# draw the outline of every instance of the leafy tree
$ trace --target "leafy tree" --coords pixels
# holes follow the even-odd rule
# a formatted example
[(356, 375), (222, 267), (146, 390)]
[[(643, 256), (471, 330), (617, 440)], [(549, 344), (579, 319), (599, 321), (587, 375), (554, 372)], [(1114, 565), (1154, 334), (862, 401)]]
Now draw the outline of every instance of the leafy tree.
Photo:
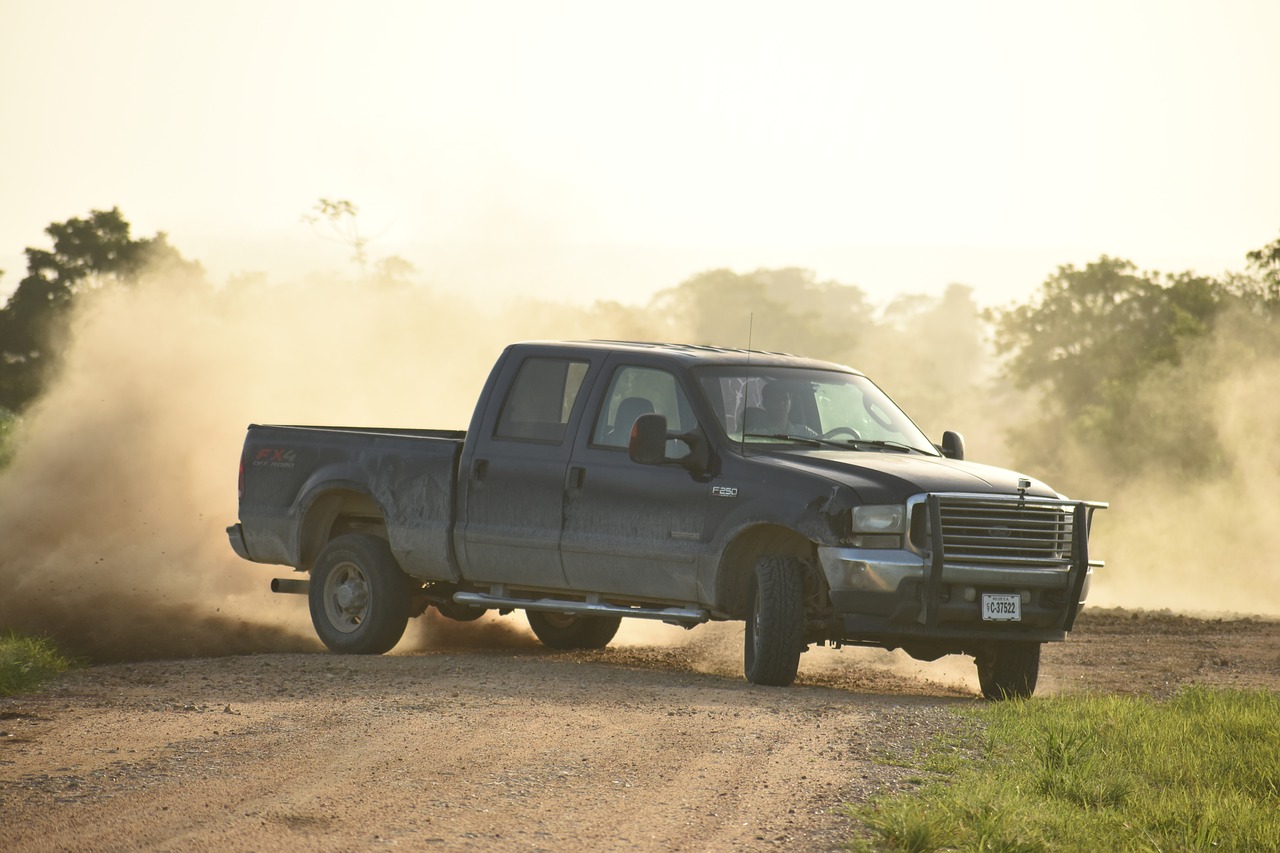
[(941, 298), (922, 295), (901, 296), (881, 311), (870, 303), (864, 291), (853, 285), (818, 281), (811, 271), (794, 268), (757, 270), (745, 275), (722, 269), (705, 272), (655, 296), (644, 311), (650, 333), (705, 344), (789, 352), (846, 364), (865, 371), (892, 393), (921, 426), (938, 436), (945, 428), (962, 428), (981, 421), (980, 387), (988, 378), (989, 356), (984, 345), (984, 321), (968, 286), (951, 284)]
[[(302, 220), (309, 225), (324, 239), (343, 244), (351, 250), (351, 261), (358, 271), (359, 280), (363, 283), (370, 283), (389, 289), (403, 288), (409, 285), (416, 269), (412, 263), (397, 255), (393, 255), (378, 259), (374, 262), (372, 276), (369, 271), (370, 266), (369, 249), (370, 238), (362, 232), (358, 206), (349, 200), (320, 198), (309, 213), (303, 215)], [(321, 228), (323, 222), (328, 228)]]
[(944, 429), (959, 429), (980, 425), (989, 402), (984, 389), (990, 378), (990, 356), (984, 340), (986, 332), (982, 314), (974, 299), (972, 287), (951, 283), (940, 298), (917, 294), (899, 296), (885, 307), (875, 328), (869, 331), (853, 366), (864, 370), (894, 398), (937, 441)]
[(1256, 275), (1259, 286), (1256, 291), (1261, 298), (1273, 306), (1280, 306), (1280, 237), (1263, 247), (1247, 253), (1246, 257), (1251, 272)]
[[(1105, 467), (1117, 473), (1133, 472), (1154, 464), (1195, 475), (1211, 471), (1221, 458), (1204, 381), (1193, 381), (1184, 363), (1192, 353), (1203, 362), (1205, 345), (1226, 317), (1263, 309), (1274, 311), (1276, 295), (1253, 278), (1239, 276), (1222, 281), (1194, 274), (1139, 273), (1131, 262), (1105, 256), (1081, 269), (1071, 265), (1058, 268), (1029, 303), (987, 313), (994, 325), (997, 353), (1006, 356), (1006, 376), (1017, 387), (1041, 392), (1039, 423), (1013, 437), (1014, 447), (1025, 463), (1034, 460), (1042, 471), (1071, 443), (1083, 445)], [(1280, 242), (1249, 256), (1265, 275), (1270, 251), (1280, 259)]]
[(855, 286), (816, 281), (812, 271), (794, 268), (759, 270), (742, 276), (724, 268), (703, 273), (655, 296), (648, 309), (657, 316), (675, 317), (682, 327), (681, 336), (701, 344), (790, 352), (839, 361), (848, 360), (874, 324), (865, 293)]
[(13, 457), (13, 434), (19, 418), (5, 408), (0, 408), (0, 469), (7, 466)]
[[(303, 215), (303, 221), (312, 226), (321, 236), (348, 246), (352, 252), (352, 261), (359, 269), (363, 277), (368, 263), (367, 250), (368, 238), (362, 234), (358, 218), (359, 208), (352, 202), (345, 199), (320, 198), (312, 209), (312, 213)], [(326, 236), (317, 228), (322, 221), (327, 223), (330, 235)]]
[(52, 239), (52, 249), (26, 248), (27, 273), (0, 313), (0, 406), (17, 412), (26, 406), (40, 393), (56, 365), (72, 307), (83, 294), (100, 288), (135, 283), (146, 269), (182, 270), (187, 273), (199, 272), (199, 265), (184, 260), (162, 232), (151, 238), (135, 239), (130, 236), (130, 226), (117, 207), (108, 211), (94, 210), (87, 216), (49, 225), (44, 231)]

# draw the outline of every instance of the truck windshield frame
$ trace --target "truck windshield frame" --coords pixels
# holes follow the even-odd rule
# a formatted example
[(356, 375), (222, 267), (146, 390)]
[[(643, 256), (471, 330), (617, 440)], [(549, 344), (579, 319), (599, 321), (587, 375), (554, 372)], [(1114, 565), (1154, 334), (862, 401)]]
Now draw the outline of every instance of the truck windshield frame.
[(718, 365), (692, 367), (692, 373), (722, 435), (734, 444), (813, 446), (813, 439), (824, 439), (822, 447), (847, 447), (851, 450), (885, 450), (887, 445), (900, 445), (930, 456), (941, 455), (923, 432), (879, 387), (862, 374), (815, 368), (795, 368), (766, 365)]

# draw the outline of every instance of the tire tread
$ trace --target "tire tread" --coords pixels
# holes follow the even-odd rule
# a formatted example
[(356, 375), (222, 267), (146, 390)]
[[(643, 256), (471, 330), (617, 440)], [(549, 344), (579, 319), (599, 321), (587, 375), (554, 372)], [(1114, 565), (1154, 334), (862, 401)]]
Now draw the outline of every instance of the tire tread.
[[(745, 634), (744, 673), (751, 683), (769, 686), (790, 686), (797, 676), (800, 656), (804, 649), (803, 635), (805, 622), (804, 590), (800, 561), (790, 557), (766, 556), (758, 561), (755, 568), (755, 595)], [(760, 616), (765, 637), (762, 643), (755, 641), (756, 608), (762, 609)]]
[(975, 659), (977, 666), (981, 691), (984, 697), (989, 700), (1021, 699), (1028, 698), (1033, 694), (1037, 683), (1041, 649), (1041, 644), (1037, 642), (1012, 641), (994, 644)]
[[(312, 571), (309, 605), (314, 626), (321, 641), (333, 652), (345, 654), (383, 654), (395, 646), (404, 634), (409, 616), (409, 579), (401, 570), (385, 539), (368, 534), (346, 534), (330, 541), (321, 552)], [(345, 559), (355, 563), (365, 575), (371, 589), (372, 600), (367, 620), (357, 631), (349, 634), (331, 629), (324, 611), (323, 590), (325, 576), (335, 563)]]

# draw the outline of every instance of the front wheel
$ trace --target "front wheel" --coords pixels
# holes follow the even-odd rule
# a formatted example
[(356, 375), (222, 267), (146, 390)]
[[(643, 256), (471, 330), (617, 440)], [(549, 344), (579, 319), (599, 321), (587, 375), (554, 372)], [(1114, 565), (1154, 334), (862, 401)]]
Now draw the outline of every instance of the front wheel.
[(410, 583), (399, 567), (386, 540), (366, 534), (350, 534), (333, 539), (321, 552), (312, 573), (309, 592), (309, 604), (313, 623), (320, 639), (331, 651), (347, 654), (381, 654), (393, 648), (403, 635), (409, 618), (410, 602)]
[(1041, 643), (1021, 641), (995, 642), (975, 656), (981, 690), (985, 699), (996, 700), (1029, 698), (1034, 692), (1038, 677), (1041, 649)]
[(795, 558), (771, 556), (762, 558), (756, 563), (753, 603), (746, 625), (744, 645), (744, 673), (748, 681), (757, 685), (787, 686), (793, 683), (797, 675), (800, 656), (805, 648), (804, 640), (805, 614), (802, 566)]
[(544, 611), (526, 611), (527, 620), (534, 633), (543, 644), (551, 648), (566, 650), (579, 649), (600, 649), (606, 647), (618, 631), (621, 617), (585, 616)]

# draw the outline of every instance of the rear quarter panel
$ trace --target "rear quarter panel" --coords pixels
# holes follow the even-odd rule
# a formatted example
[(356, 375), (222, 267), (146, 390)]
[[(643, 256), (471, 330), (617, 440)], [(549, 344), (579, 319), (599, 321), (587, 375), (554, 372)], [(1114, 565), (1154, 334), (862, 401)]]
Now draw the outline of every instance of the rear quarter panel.
[(240, 502), (240, 517), (249, 554), (254, 561), (305, 568), (314, 554), (304, 553), (304, 524), (314, 522), (313, 512), (323, 498), (340, 493), (365, 496), (385, 522), (391, 546), (406, 573), (429, 579), (457, 579), (451, 541), (456, 474), (464, 433), (453, 431), (388, 431), (340, 428), (251, 426), (246, 440), (243, 458), (244, 487)]

